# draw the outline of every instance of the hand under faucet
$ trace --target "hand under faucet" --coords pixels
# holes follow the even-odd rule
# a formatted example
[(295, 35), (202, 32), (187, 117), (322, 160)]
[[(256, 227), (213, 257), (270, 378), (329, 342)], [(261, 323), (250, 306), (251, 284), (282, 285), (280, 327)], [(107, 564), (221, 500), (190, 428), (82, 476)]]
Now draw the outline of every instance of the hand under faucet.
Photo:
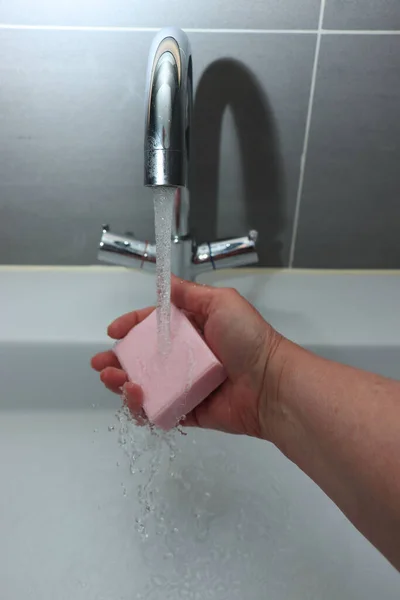
[[(234, 290), (213, 288), (181, 281), (175, 278), (172, 287), (172, 300), (176, 306), (190, 314), (211, 349), (225, 367), (228, 379), (184, 420), (184, 426), (205, 428), (260, 438), (270, 441), (321, 487), (360, 531), (400, 570), (400, 382), (324, 359), (294, 344), (274, 330), (249, 303)], [(133, 414), (141, 414), (142, 390), (136, 383), (130, 381), (111, 351), (105, 351), (92, 358), (92, 366), (101, 373), (101, 380), (112, 391), (120, 394), (122, 385), (127, 404)], [(121, 316), (108, 327), (110, 337), (120, 339), (151, 313), (151, 307)]]

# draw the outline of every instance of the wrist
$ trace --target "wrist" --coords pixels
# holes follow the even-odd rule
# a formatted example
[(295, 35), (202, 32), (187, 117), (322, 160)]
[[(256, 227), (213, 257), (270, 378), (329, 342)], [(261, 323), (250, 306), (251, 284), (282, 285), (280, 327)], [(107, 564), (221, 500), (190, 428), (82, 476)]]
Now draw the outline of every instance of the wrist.
[(293, 363), (296, 359), (296, 351), (301, 350), (297, 346), (285, 338), (273, 329), (269, 340), (264, 375), (262, 397), (260, 401), (260, 427), (263, 438), (275, 444), (278, 448), (282, 450), (285, 444), (285, 433), (288, 423), (287, 390), (290, 379), (290, 373), (293, 367)]

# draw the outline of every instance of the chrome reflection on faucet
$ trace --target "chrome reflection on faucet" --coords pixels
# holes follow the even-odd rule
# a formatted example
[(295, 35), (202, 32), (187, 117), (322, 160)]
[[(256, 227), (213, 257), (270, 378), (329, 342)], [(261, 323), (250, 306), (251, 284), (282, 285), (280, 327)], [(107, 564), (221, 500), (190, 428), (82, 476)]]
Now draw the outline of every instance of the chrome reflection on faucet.
[[(189, 235), (189, 209), (188, 170), (190, 151), (191, 118), (193, 99), (193, 77), (192, 58), (189, 40), (184, 32), (175, 28), (168, 28), (160, 31), (154, 38), (149, 56), (147, 75), (144, 152), (144, 185), (148, 187), (165, 186), (175, 188), (171, 259), (172, 271), (183, 278), (194, 280), (198, 274), (209, 270), (247, 265), (259, 262), (256, 251), (257, 231), (251, 231), (247, 236), (196, 245)], [(97, 257), (102, 261), (131, 268), (155, 269), (156, 257), (155, 244), (136, 240), (131, 234), (117, 235), (110, 232), (108, 226), (104, 226)]]
[(147, 77), (144, 151), (145, 175), (144, 182), (146, 186), (168, 186), (187, 188), (187, 172), (189, 154), (193, 80), (191, 52), (188, 37), (179, 30), (162, 30), (155, 39), (150, 52)]

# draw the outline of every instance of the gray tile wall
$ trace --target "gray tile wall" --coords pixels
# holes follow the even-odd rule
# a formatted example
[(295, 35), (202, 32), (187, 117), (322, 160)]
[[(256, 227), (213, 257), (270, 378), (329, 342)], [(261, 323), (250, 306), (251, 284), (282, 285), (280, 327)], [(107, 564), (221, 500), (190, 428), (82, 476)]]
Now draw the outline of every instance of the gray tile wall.
[(339, 43), (336, 37), (324, 38), (319, 59), (318, 73), (307, 159), (294, 266), (312, 265), (318, 267), (400, 268), (400, 36), (343, 36)]
[(143, 186), (143, 107), (145, 70), (149, 45), (156, 28), (172, 23), (187, 29), (193, 48), (196, 89), (192, 170), (192, 225), (199, 239), (240, 234), (253, 226), (260, 231), (260, 264), (276, 266), (366, 268), (400, 268), (400, 0), (254, 0), (152, 1), (124, 0), (71, 0), (69, 4), (37, 0), (33, 8), (30, 0), (0, 0), (0, 262), (15, 264), (94, 264), (101, 223), (110, 221), (114, 230), (133, 230), (138, 237), (154, 238), (152, 196)]
[(266, 0), (205, 0), (74, 0), (59, 2), (52, 0), (35, 0), (33, 8), (31, 0), (0, 0), (0, 18), (1, 22), (49, 25), (60, 25), (134, 27), (161, 27), (173, 25), (184, 28), (313, 28), (317, 26), (320, 0)]

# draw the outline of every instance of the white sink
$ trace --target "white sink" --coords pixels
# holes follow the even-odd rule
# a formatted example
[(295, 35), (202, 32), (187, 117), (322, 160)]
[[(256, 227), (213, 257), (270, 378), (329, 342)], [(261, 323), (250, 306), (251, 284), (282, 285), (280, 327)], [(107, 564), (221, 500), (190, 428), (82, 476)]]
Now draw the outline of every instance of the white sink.
[[(149, 537), (143, 542), (135, 527), (135, 517), (139, 515), (138, 486), (148, 475), (148, 457), (143, 460), (147, 473), (131, 475), (128, 461), (118, 442), (118, 424), (114, 415), (120, 400), (105, 391), (89, 367), (90, 355), (109, 344), (104, 330), (109, 321), (123, 312), (154, 302), (154, 281), (151, 276), (110, 268), (59, 269), (53, 268), (0, 268), (0, 481), (0, 596), (6, 600), (113, 600), (156, 599), (335, 600), (399, 600), (400, 576), (352, 526), (324, 494), (292, 464), (268, 443), (210, 432), (193, 431), (177, 438), (178, 454), (171, 467), (157, 474), (158, 504), (165, 503), (165, 533), (156, 536), (157, 516), (151, 514), (148, 520)], [(361, 274), (261, 271), (220, 272), (207, 279), (217, 285), (235, 286), (248, 297), (275, 326), (292, 339), (329, 357), (400, 378), (400, 274)]]

